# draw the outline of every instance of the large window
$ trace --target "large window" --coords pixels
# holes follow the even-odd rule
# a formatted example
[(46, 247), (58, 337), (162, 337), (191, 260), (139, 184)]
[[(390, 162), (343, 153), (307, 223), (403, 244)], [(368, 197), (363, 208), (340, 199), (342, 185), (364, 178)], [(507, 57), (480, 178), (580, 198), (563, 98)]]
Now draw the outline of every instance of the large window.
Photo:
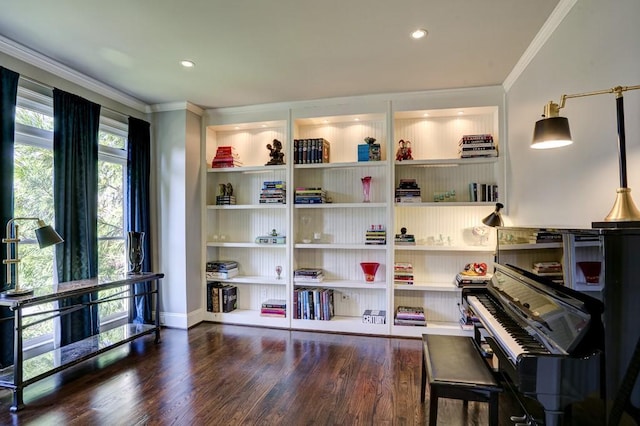
[[(16, 123), (14, 189), (14, 217), (39, 217), (49, 224), (54, 225), (53, 185), (53, 117), (51, 93), (40, 93), (20, 85), (18, 91), (18, 104), (16, 112)], [(127, 123), (103, 116), (100, 123), (99, 140), (98, 189), (98, 263), (100, 275), (107, 278), (119, 276), (126, 271), (124, 218), (125, 208)], [(34, 234), (35, 222), (25, 221), (19, 223), (21, 239), (19, 256), (22, 260), (20, 264), (19, 278), (22, 284), (32, 287), (52, 287), (55, 273), (54, 247), (39, 249)], [(99, 317), (103, 325), (127, 316), (128, 304), (123, 301), (115, 301), (99, 305)], [(55, 323), (50, 319), (30, 328), (25, 336), (31, 346), (51, 340)], [(119, 292), (115, 289), (99, 296), (105, 296)], [(39, 306), (47, 311), (52, 306)]]

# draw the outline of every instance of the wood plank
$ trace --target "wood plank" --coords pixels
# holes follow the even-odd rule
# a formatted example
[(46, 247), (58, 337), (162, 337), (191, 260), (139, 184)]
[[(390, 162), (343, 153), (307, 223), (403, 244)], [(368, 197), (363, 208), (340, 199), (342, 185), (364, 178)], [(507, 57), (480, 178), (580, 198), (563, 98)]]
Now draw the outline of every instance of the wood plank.
[[(0, 390), (0, 424), (131, 425), (335, 425), (408, 425), (427, 424), (428, 402), (420, 404), (421, 339), (347, 335), (203, 323), (189, 330), (163, 329), (161, 344), (154, 344), (152, 336), (129, 343), (27, 387), (24, 396), (26, 408), (15, 415), (10, 414), (11, 394), (10, 390)], [(487, 404), (470, 402), (468, 412), (464, 412), (462, 402), (443, 399), (439, 407), (439, 425), (487, 425), (488, 413)], [(500, 395), (500, 425), (512, 425), (508, 416), (522, 414), (507, 391)], [(589, 425), (574, 412), (577, 424)]]

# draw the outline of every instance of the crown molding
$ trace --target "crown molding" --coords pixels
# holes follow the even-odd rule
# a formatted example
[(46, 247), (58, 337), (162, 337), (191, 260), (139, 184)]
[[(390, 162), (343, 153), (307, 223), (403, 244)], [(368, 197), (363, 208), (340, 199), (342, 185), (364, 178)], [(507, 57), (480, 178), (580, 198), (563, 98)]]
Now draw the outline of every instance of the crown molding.
[(182, 101), (180, 102), (174, 102), (161, 104), (157, 104), (150, 106), (150, 112), (162, 112), (179, 111), (186, 110), (191, 112), (199, 116), (203, 116), (205, 110), (190, 102), (186, 101)]
[(533, 59), (538, 53), (570, 11), (578, 0), (561, 0), (551, 14), (545, 23), (534, 38), (529, 46), (503, 83), (504, 89), (507, 93)]
[(4, 53), (15, 58), (89, 90), (113, 100), (140, 112), (149, 113), (149, 106), (137, 99), (121, 92), (114, 88), (70, 68), (48, 57), (26, 47), (14, 41), (0, 35), (0, 52)]

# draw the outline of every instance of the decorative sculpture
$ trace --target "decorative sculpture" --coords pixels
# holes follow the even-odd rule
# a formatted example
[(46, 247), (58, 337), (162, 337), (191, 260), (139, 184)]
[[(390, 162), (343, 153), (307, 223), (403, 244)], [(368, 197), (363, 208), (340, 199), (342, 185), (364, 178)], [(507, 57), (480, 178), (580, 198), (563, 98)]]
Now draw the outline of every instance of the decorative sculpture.
[(266, 147), (270, 152), (269, 156), (271, 159), (264, 165), (281, 165), (285, 164), (284, 161), (284, 153), (280, 151), (282, 151), (282, 144), (278, 139), (273, 139), (273, 144), (267, 144)]

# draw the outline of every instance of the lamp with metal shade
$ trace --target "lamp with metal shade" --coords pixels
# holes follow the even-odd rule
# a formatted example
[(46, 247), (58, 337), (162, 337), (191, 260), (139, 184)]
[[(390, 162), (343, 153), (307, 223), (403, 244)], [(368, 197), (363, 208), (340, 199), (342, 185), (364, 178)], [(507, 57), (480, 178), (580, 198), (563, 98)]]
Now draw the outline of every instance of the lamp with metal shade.
[[(50, 226), (45, 224), (45, 222), (38, 218), (13, 218), (8, 221), (6, 227), (6, 237), (2, 239), (3, 243), (7, 244), (6, 259), (2, 261), (6, 265), (7, 286), (15, 285), (1, 294), (4, 296), (18, 296), (31, 294), (33, 289), (21, 287), (19, 281), (19, 276), (17, 267), (20, 262), (18, 255), (18, 246), (20, 241), (19, 234), (19, 227), (16, 221), (38, 221), (38, 227), (35, 231), (36, 238), (41, 249), (60, 243), (64, 241), (58, 233)], [(12, 266), (15, 271), (15, 282), (12, 282)], [(15, 258), (11, 256), (15, 253)], [(12, 252), (12, 244), (14, 248)]]
[(490, 214), (486, 217), (481, 220), (483, 224), (490, 227), (494, 227), (503, 226), (503, 220), (500, 211), (505, 206), (501, 203), (496, 203), (495, 210)]
[(602, 222), (593, 222), (592, 226), (596, 228), (625, 227), (640, 227), (640, 213), (631, 196), (631, 190), (627, 185), (626, 156), (626, 140), (624, 118), (623, 92), (640, 89), (640, 85), (635, 86), (617, 86), (611, 89), (571, 95), (562, 95), (560, 105), (550, 101), (545, 107), (543, 118), (536, 123), (531, 147), (537, 149), (555, 148), (571, 144), (572, 140), (568, 120), (564, 117), (559, 117), (559, 110), (565, 107), (566, 99), (604, 94), (615, 94), (616, 98), (618, 137), (618, 151), (620, 186), (616, 192), (616, 198), (612, 209)]

